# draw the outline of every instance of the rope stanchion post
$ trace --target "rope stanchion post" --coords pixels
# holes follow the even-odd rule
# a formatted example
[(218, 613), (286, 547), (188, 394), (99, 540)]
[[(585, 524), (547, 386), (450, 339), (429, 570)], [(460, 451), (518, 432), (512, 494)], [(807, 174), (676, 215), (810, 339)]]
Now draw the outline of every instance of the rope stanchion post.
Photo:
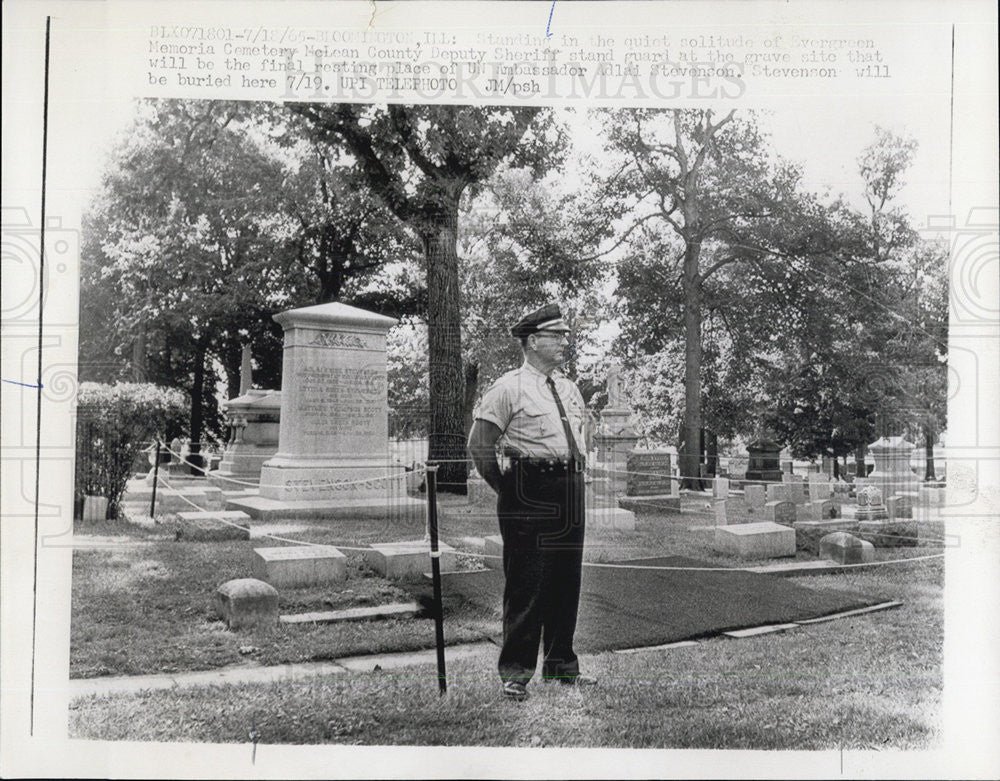
[(426, 471), (428, 527), (430, 541), (434, 607), (435, 630), (439, 691), (442, 696), (447, 692), (445, 665), (443, 619), (443, 611), (438, 534), (437, 507), (437, 477), (438, 465), (428, 463)]
[(157, 439), (154, 466), (154, 471), (151, 495), (150, 514), (150, 518), (154, 518), (154, 516), (157, 488), (159, 464), (160, 463), (161, 445), (160, 441)]

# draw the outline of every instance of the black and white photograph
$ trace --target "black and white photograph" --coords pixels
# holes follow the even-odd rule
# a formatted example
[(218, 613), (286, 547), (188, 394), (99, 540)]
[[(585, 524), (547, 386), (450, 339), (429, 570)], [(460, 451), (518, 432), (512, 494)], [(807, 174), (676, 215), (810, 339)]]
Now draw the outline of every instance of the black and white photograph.
[(326, 4), (177, 6), (114, 3), (68, 15), (5, 11), (5, 27), (32, 33), (36, 85), (6, 104), (31, 104), (38, 136), (3, 149), (18, 178), (4, 193), (4, 742), (22, 741), (11, 774), (42, 775), (77, 757), (66, 773), (110, 777), (949, 777), (989, 778), (998, 768), (995, 600), (999, 487), (996, 74), (968, 82), (986, 48), (976, 14), (996, 33), (996, 14), (984, 4), (872, 3), (851, 25), (827, 3), (426, 3)]

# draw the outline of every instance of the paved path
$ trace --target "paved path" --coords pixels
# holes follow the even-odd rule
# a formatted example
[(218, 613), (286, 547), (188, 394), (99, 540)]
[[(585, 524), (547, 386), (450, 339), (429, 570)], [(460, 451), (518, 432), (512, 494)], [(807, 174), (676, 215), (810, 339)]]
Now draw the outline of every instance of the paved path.
[[(249, 666), (229, 667), (204, 671), (154, 674), (148, 675), (70, 679), (69, 686), (71, 699), (89, 695), (134, 692), (153, 689), (166, 689), (183, 686), (216, 685), (288, 681), (320, 676), (332, 676), (371, 673), (378, 665), (383, 671), (425, 664), (436, 665), (436, 649), (428, 650), (347, 657), (330, 662), (313, 662), (265, 666)], [(495, 655), (497, 646), (487, 641), (446, 647), (446, 661), (484, 654)]]

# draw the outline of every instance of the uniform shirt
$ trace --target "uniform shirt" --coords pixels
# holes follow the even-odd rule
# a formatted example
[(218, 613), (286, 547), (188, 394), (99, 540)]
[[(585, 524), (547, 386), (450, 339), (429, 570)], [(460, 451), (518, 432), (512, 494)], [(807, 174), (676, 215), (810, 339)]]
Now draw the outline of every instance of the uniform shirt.
[[(521, 368), (505, 373), (488, 389), (474, 410), (473, 417), (496, 424), (503, 433), (501, 443), (507, 451), (513, 450), (522, 456), (569, 459), (570, 449), (555, 400), (546, 382), (546, 375), (525, 361)], [(579, 452), (586, 453), (583, 429), (585, 417), (585, 405), (579, 390), (573, 382), (555, 370), (551, 375), (568, 418)]]

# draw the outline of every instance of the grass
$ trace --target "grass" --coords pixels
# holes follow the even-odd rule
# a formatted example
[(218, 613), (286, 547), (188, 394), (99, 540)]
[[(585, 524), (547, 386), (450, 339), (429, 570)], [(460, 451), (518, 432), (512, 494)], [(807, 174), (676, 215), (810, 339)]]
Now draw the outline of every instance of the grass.
[[(71, 736), (91, 739), (244, 742), (253, 724), (265, 743), (314, 743), (780, 749), (930, 747), (938, 737), (942, 662), (942, 561), (932, 561), (797, 579), (806, 586), (881, 595), (904, 603), (902, 608), (742, 640), (712, 639), (692, 647), (625, 655), (608, 653), (586, 658), (586, 672), (600, 675), (603, 684), (591, 691), (533, 683), (529, 701), (517, 705), (498, 698), (494, 648), (472, 658), (449, 662), (449, 694), (439, 699), (433, 666), (278, 683), (199, 687), (79, 698), (71, 706)], [(216, 587), (227, 579), (248, 576), (251, 548), (278, 542), (183, 542), (161, 532), (111, 521), (90, 525), (78, 539), (113, 545), (74, 551), (71, 674), (72, 678), (210, 669), (233, 664), (273, 664), (333, 659), (360, 653), (433, 648), (433, 623), (428, 620), (392, 620), (334, 625), (282, 625), (270, 631), (229, 632), (216, 617), (210, 600)], [(727, 567), (737, 562), (711, 549), (711, 535), (692, 533), (687, 526), (713, 523), (705, 497), (690, 496), (683, 514), (640, 514), (635, 532), (589, 529), (587, 561), (659, 555), (684, 555)], [(348, 551), (350, 580), (331, 588), (281, 589), (282, 614), (411, 600), (409, 594), (367, 569), (356, 552)], [(355, 546), (381, 540), (418, 539), (423, 533), (422, 523), (311, 525), (287, 536), (318, 542)], [(443, 500), (440, 529), (445, 542), (497, 533), (491, 508)], [(469, 642), (499, 631), (498, 611), (462, 614), (445, 622), (447, 643)], [(923, 542), (918, 548), (879, 551), (881, 557), (906, 557), (939, 551)]]
[(518, 705), (499, 699), (493, 651), (449, 664), (449, 693), (439, 699), (433, 666), (268, 684), (181, 688), (133, 694), (81, 698), (71, 705), (71, 735), (82, 739), (244, 742), (252, 723), (265, 743), (338, 743), (380, 745), (560, 746), (761, 749), (826, 749), (929, 748), (938, 739), (941, 686), (942, 624), (941, 608), (942, 568), (939, 560), (908, 565), (902, 578), (896, 570), (869, 570), (803, 579), (807, 585), (880, 593), (903, 602), (903, 608), (802, 627), (784, 633), (740, 640), (719, 638), (688, 647), (630, 655), (607, 653), (585, 659), (586, 671), (602, 678), (599, 687), (586, 690), (533, 683), (529, 701)]

